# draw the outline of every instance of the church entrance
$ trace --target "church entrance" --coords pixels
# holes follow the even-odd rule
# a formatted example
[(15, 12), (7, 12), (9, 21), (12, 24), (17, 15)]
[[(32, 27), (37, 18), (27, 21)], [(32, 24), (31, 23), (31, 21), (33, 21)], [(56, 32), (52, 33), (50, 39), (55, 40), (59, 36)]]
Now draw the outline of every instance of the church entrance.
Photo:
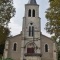
[(27, 48), (27, 53), (34, 53), (34, 48), (33, 47), (31, 48)]

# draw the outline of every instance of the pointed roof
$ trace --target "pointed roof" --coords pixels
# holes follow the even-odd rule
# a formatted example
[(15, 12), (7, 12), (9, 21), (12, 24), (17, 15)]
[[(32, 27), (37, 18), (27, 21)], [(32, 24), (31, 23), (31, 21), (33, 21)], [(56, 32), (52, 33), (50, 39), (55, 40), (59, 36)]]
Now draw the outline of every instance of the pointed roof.
[(29, 4), (37, 4), (36, 0), (29, 0), (28, 3)]

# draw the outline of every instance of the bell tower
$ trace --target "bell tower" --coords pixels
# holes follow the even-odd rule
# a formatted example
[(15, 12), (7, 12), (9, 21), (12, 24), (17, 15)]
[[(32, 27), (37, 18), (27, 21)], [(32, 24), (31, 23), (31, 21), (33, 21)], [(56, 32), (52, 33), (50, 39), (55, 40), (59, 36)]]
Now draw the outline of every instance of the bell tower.
[(40, 35), (41, 29), (40, 25), (41, 27), (40, 23), (39, 10), (39, 6), (36, 1), (37, 0), (29, 0), (27, 4), (25, 4), (25, 16), (23, 18), (23, 23), (22, 32), (22, 36), (21, 49), (21, 60), (41, 60), (41, 49), (39, 48), (41, 48), (40, 44), (41, 46), (40, 41)]

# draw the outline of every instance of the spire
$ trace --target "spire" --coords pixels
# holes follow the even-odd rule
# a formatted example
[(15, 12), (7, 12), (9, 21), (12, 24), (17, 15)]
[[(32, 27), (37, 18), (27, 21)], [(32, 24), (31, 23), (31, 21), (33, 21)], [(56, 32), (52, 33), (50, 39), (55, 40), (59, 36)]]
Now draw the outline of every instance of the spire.
[(29, 0), (28, 3), (29, 4), (37, 4), (36, 1), (37, 0)]

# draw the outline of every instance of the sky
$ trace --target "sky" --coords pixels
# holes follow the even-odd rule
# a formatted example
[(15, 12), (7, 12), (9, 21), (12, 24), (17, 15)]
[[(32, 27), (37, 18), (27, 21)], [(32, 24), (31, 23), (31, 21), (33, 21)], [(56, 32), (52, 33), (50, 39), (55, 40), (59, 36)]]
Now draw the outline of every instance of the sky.
[[(23, 19), (25, 11), (25, 4), (29, 3), (28, 2), (28, 0), (13, 0), (13, 3), (15, 4), (13, 4), (16, 10), (16, 13), (14, 17), (12, 18), (11, 19), (9, 24), (10, 32), (11, 30), (11, 35), (14, 36), (20, 34), (21, 30), (22, 32), (22, 27)], [(39, 16), (41, 19), (41, 30), (42, 34), (47, 36), (50, 37), (50, 36), (46, 31), (44, 28), (45, 28), (45, 23), (46, 25), (47, 19), (45, 17), (46, 12), (45, 14), (45, 12), (49, 6), (49, 2), (48, 1), (50, 0), (36, 0), (37, 4), (39, 4)]]

